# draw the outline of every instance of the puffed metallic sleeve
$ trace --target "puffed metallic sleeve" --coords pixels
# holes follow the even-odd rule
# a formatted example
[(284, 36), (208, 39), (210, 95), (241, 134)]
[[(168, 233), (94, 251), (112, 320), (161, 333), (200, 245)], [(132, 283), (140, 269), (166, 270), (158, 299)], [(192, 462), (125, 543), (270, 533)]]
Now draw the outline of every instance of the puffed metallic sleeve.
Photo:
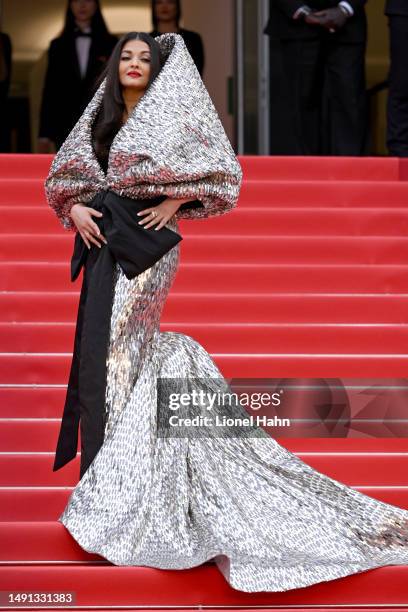
[(93, 151), (91, 139), (92, 135), (92, 123), (95, 110), (100, 106), (104, 89), (100, 87), (54, 157), (44, 184), (45, 194), (48, 205), (52, 208), (64, 228), (71, 231), (75, 231), (76, 227), (71, 218), (70, 211), (73, 205), (77, 203), (84, 204), (88, 203), (99, 190), (106, 188), (106, 180)]
[(221, 122), (219, 120), (218, 133), (213, 136), (224, 141), (225, 150), (216, 161), (214, 170), (209, 172), (196, 186), (192, 185), (192, 192), (185, 191), (189, 196), (191, 192), (196, 196), (196, 200), (180, 207), (175, 216), (179, 219), (192, 219), (203, 218), (225, 214), (234, 208), (237, 204), (242, 182), (242, 169), (225, 133)]
[(86, 187), (79, 193), (70, 196), (66, 194), (70, 189), (70, 180), (68, 176), (65, 183), (59, 179), (54, 185), (51, 176), (45, 188), (47, 201), (50, 207), (51, 207), (64, 228), (69, 231), (76, 231), (77, 229), (70, 215), (71, 208), (75, 204), (86, 204), (86, 200), (92, 199), (94, 192), (93, 187), (90, 193), (90, 197), (86, 198)]
[[(69, 171), (64, 179), (60, 174), (53, 174), (52, 166), (44, 184), (46, 200), (48, 204), (56, 215), (58, 219), (66, 230), (75, 231), (76, 227), (72, 220), (70, 213), (71, 208), (74, 204), (82, 202), (81, 196), (77, 194), (70, 197), (67, 193), (70, 188), (70, 182)], [(53, 162), (55, 162), (55, 157)]]
[(242, 182), (242, 169), (225, 131), (216, 109), (181, 35), (163, 35), (157, 38), (165, 52), (170, 49), (167, 61), (168, 70), (166, 75), (163, 68), (163, 77), (174, 80), (174, 122), (170, 122), (170, 132), (174, 141), (174, 147), (183, 161), (184, 169), (183, 184), (177, 191), (176, 197), (196, 196), (196, 200), (191, 204), (182, 205), (175, 215), (179, 219), (194, 219), (225, 214), (236, 206)]

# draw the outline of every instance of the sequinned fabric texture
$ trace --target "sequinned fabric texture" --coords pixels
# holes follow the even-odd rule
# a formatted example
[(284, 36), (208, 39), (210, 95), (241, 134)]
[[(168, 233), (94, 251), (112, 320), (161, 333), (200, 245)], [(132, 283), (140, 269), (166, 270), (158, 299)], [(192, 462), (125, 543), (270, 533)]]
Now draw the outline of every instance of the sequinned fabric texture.
[(141, 98), (126, 122), (115, 136), (111, 146), (107, 175), (98, 162), (92, 147), (92, 124), (100, 107), (107, 80), (102, 83), (55, 157), (45, 182), (45, 190), (48, 202), (67, 230), (76, 230), (68, 212), (74, 203), (88, 203), (100, 189), (110, 189), (121, 195), (134, 198), (146, 198), (162, 195), (181, 198), (193, 196), (202, 201), (203, 207), (179, 210), (175, 218), (197, 218), (224, 214), (236, 205), (242, 179), (242, 171), (213, 103), (181, 36), (169, 33), (156, 37), (166, 61), (159, 74)]
[[(160, 437), (157, 433), (157, 377), (208, 379), (206, 391), (213, 392), (211, 381), (224, 379), (208, 351), (191, 336), (176, 332), (160, 332), (160, 317), (179, 265), (179, 244), (135, 279), (128, 280), (117, 263), (115, 268), (109, 342), (106, 362), (105, 431), (103, 445), (71, 494), (59, 520), (84, 550), (100, 555), (114, 564), (172, 569), (192, 568), (212, 558), (230, 586), (244, 592), (284, 591), (326, 581), (381, 566), (408, 563), (408, 511), (373, 499), (315, 470), (261, 431), (254, 437), (234, 437), (233, 429), (221, 437), (182, 438)], [(178, 216), (194, 218), (223, 214), (235, 207), (243, 174), (213, 106), (180, 36), (168, 33), (157, 38), (168, 55), (167, 64), (113, 142), (106, 177), (97, 162), (90, 145), (91, 125), (102, 96), (101, 86), (56, 157), (46, 183), (47, 199), (66, 229), (74, 229), (68, 213), (72, 203), (89, 201), (97, 191), (108, 188), (127, 196), (138, 198), (162, 194), (198, 197), (204, 208), (185, 210)]]

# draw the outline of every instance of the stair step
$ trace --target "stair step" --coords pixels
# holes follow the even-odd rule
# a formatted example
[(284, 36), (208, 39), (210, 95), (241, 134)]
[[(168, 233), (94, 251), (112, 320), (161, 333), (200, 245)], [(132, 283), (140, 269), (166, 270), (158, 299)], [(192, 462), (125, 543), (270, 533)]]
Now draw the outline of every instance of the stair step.
[[(18, 522), (23, 521), (55, 521), (64, 510), (74, 486), (75, 485), (58, 487), (52, 486), (46, 487), (37, 486), (17, 487), (0, 487), (0, 521)], [(408, 487), (352, 487), (364, 494), (384, 502), (408, 509)]]
[(244, 174), (244, 179), (303, 180), (365, 180), (370, 181), (393, 180), (399, 180), (400, 174), (400, 166), (399, 159), (394, 157), (308, 156), (284, 156), (247, 155), (238, 157)]
[[(313, 179), (338, 180), (366, 180), (370, 181), (383, 180), (398, 180), (400, 173), (400, 160), (396, 157), (356, 157), (344, 156), (340, 157), (322, 156), (289, 156), (237, 155), (238, 159), (243, 170), (244, 180), (253, 178), (303, 180)], [(0, 176), (10, 178), (40, 178), (45, 180), (55, 154), (26, 154), (22, 153), (14, 154), (6, 154), (0, 154)]]
[[(268, 427), (264, 428), (270, 436), (277, 439), (287, 448), (296, 453), (315, 453), (323, 455), (327, 453), (337, 453), (341, 456), (350, 453), (354, 455), (359, 453), (363, 455), (373, 453), (377, 456), (381, 456), (390, 452), (403, 454), (408, 452), (407, 444), (403, 444), (404, 438), (380, 438), (370, 447), (359, 442), (368, 442), (363, 438), (356, 438), (352, 446), (353, 439), (339, 437), (343, 435), (367, 435), (367, 431), (362, 433), (354, 427), (341, 429), (340, 424), (332, 434), (339, 436), (325, 445), (321, 443), (325, 438), (311, 438), (311, 436), (327, 435), (327, 431), (315, 423), (309, 427), (302, 426), (302, 438), (297, 437), (292, 441), (295, 431), (288, 432), (286, 427)], [(10, 453), (17, 452), (23, 453), (54, 452), (58, 435), (65, 396), (61, 396), (61, 402), (55, 412), (55, 416), (38, 418), (33, 415), (19, 419), (14, 416), (0, 418), (0, 447), (2, 452)], [(343, 412), (339, 415), (339, 419), (349, 417), (348, 407), (344, 407)], [(305, 438), (303, 446), (297, 442)], [(376, 415), (373, 408), (371, 415), (373, 419)], [(398, 432), (389, 432), (389, 435), (396, 435)], [(401, 425), (401, 431), (397, 434), (402, 436), (403, 430)], [(335, 443), (344, 441), (344, 446)], [(312, 418), (312, 411), (308, 416)], [(380, 433), (385, 433), (382, 429)]]
[[(191, 336), (213, 353), (221, 353), (227, 348), (229, 353), (246, 353), (249, 346), (251, 353), (319, 353), (351, 353), (366, 352), (391, 354), (404, 353), (408, 345), (408, 324), (301, 324), (289, 323), (285, 324), (267, 323), (196, 323), (173, 322), (160, 324), (160, 330), (164, 332), (175, 332)], [(0, 346), (2, 352), (19, 353), (52, 352), (61, 353), (69, 353), (73, 348), (75, 329), (75, 323), (44, 323), (29, 322), (25, 323), (0, 323)]]
[[(407, 352), (402, 354), (388, 354), (383, 352), (379, 354), (357, 352), (353, 354), (324, 353), (314, 354), (309, 351), (307, 354), (290, 353), (249, 353), (234, 354), (230, 352), (210, 354), (224, 377), (288, 377), (292, 378), (311, 377), (406, 377)], [(71, 353), (44, 353), (24, 354), (0, 353), (0, 384), (33, 384), (66, 384), (68, 378), (71, 361)]]
[[(280, 293), (284, 292), (327, 293), (408, 293), (408, 265), (346, 265), (334, 264), (328, 265), (296, 264), (206, 264), (181, 262), (171, 291), (187, 292), (194, 286), (198, 293), (209, 292), (256, 292)], [(0, 291), (32, 290), (41, 291), (72, 291), (73, 287), (80, 286), (80, 278), (73, 285), (70, 281), (70, 262), (61, 263), (45, 262), (2, 262), (0, 264)]]
[[(20, 178), (18, 179), (35, 178), (45, 180), (55, 154), (8, 153), (0, 153), (0, 176), (4, 178)], [(389, 171), (391, 171), (391, 166), (389, 165)]]
[(369, 208), (390, 206), (395, 207), (406, 206), (408, 190), (408, 181), (377, 181), (374, 185), (370, 182), (358, 181), (323, 181), (315, 180), (307, 181), (288, 179), (290, 180), (245, 180), (242, 185), (239, 198), (238, 206), (251, 207), (254, 201), (259, 205), (271, 205), (280, 207), (285, 206), (290, 207), (315, 207), (319, 205), (326, 207)]
[[(227, 234), (231, 236), (242, 233), (242, 227), (249, 234), (265, 235), (320, 236), (397, 236), (406, 237), (408, 230), (408, 210), (406, 206), (398, 208), (389, 206), (372, 208), (322, 207), (280, 207), (267, 204), (265, 206), (237, 207), (228, 214), (199, 220), (179, 219), (180, 232), (187, 241), (193, 236), (201, 236), (204, 232), (210, 234)], [(41, 234), (45, 232), (64, 235), (73, 240), (74, 232), (65, 230), (49, 206), (4, 205), (1, 209), (2, 219), (0, 233), (20, 233)]]
[(60, 418), (65, 399), (66, 389), (66, 384), (59, 387), (17, 386), (0, 386), (0, 418)]
[[(41, 439), (33, 438), (30, 434), (30, 449), (34, 451), (54, 450), (56, 434), (55, 428), (60, 421), (65, 400), (66, 384), (58, 387), (18, 386), (8, 386), (0, 387), (0, 418), (3, 419), (0, 434), (5, 438), (3, 446), (13, 451), (20, 451), (27, 450), (27, 440), (20, 435), (11, 449), (7, 432), (11, 425), (7, 423), (11, 420), (20, 431), (41, 419), (43, 424)], [(338, 430), (330, 435), (338, 437), (311, 437), (309, 431), (307, 437), (279, 437), (279, 433), (273, 432), (267, 428), (271, 436), (277, 439), (279, 443), (292, 452), (309, 452), (369, 453), (408, 452), (408, 438), (392, 437), (375, 437), (371, 438), (359, 437), (359, 432), (354, 429), (344, 432), (345, 438), (339, 438)], [(355, 396), (362, 393), (368, 397), (374, 393), (378, 393), (381, 387), (390, 393), (389, 387), (393, 385), (395, 393), (397, 387), (401, 387), (397, 397), (404, 397), (406, 390), (403, 379), (398, 386), (398, 381), (377, 379), (373, 381), (361, 379), (335, 379), (336, 385), (344, 385), (344, 389), (348, 389), (348, 396), (351, 406), (355, 406)], [(377, 384), (379, 390), (373, 391), (373, 383)], [(358, 382), (361, 386), (354, 389), (350, 388)], [(397, 435), (397, 432), (389, 431), (389, 435)], [(54, 423), (45, 419), (54, 419)]]
[[(408, 237), (363, 237), (359, 236), (345, 237), (337, 237), (335, 242), (331, 236), (316, 236), (306, 237), (292, 236), (222, 235), (207, 234), (203, 236), (195, 236), (181, 242), (181, 257), (184, 262), (221, 263), (276, 263), (319, 264), (323, 258), (324, 264), (408, 264)], [(72, 237), (64, 234), (3, 234), (0, 243), (0, 261), (41, 261), (66, 262), (72, 256), (73, 244)]]
[[(375, 181), (375, 189), (370, 181), (352, 180), (348, 181), (340, 180), (327, 181), (323, 180), (275, 180), (272, 176), (270, 180), (247, 179), (243, 181), (239, 197), (238, 206), (251, 207), (254, 201), (259, 205), (264, 206), (271, 202), (278, 206), (314, 207), (318, 205), (344, 207), (385, 207), (389, 205), (393, 207), (400, 207), (406, 205), (408, 190), (408, 181)], [(0, 206), (23, 205), (29, 205), (48, 206), (46, 199), (43, 179), (33, 178), (0, 178)]]
[[(344, 294), (260, 293), (224, 293), (176, 292), (172, 290), (165, 304), (161, 319), (162, 323), (170, 323), (174, 321), (212, 323), (319, 323), (367, 323), (406, 323), (408, 310), (408, 294)], [(0, 292), (0, 322), (75, 322), (79, 299), (79, 290), (65, 292), (41, 291), (20, 291)], [(79, 281), (71, 287), (78, 289)]]
[[(354, 610), (357, 606), (381, 606), (381, 612), (388, 606), (407, 606), (406, 585), (408, 578), (408, 566), (390, 566), (377, 568), (342, 578), (289, 591), (270, 593), (265, 592), (247, 593), (232, 589), (214, 563), (209, 563), (198, 567), (182, 570), (166, 570), (144, 567), (115, 566), (97, 563), (87, 566), (86, 572), (81, 564), (53, 564), (44, 558), (45, 563), (28, 565), (5, 565), (1, 570), (3, 589), (15, 591), (35, 591), (76, 592), (76, 606), (96, 608), (101, 605), (105, 609), (118, 606), (178, 607), (193, 606), (198, 608), (234, 606), (244, 607), (246, 612), (255, 606), (280, 607), (290, 605), (302, 610), (312, 605), (333, 609), (339, 606)], [(50, 554), (55, 548), (57, 535), (64, 536), (64, 525), (31, 524), (37, 526), (32, 532), (32, 540), (39, 541)], [(65, 550), (73, 549), (74, 544), (68, 532), (65, 535)], [(26, 534), (20, 522), (18, 526), (19, 543)]]
[[(45, 440), (52, 446), (52, 451), (7, 451), (6, 447), (0, 454), (0, 487), (39, 486), (72, 486), (78, 482), (79, 464), (79, 452), (76, 458), (60, 471), (53, 472), (52, 467), (59, 428), (59, 419), (51, 422), (32, 421), (28, 423), (22, 423), (20, 427), (12, 424), (5, 428), (1, 423), (3, 440), (6, 432), (15, 439), (22, 435), (27, 437), (30, 428), (38, 435), (43, 435)], [(378, 486), (399, 487), (407, 485), (406, 475), (408, 464), (408, 453), (351, 453), (324, 453), (314, 452), (306, 453), (302, 452), (296, 453), (304, 461), (315, 469), (349, 486), (366, 486), (374, 487)]]

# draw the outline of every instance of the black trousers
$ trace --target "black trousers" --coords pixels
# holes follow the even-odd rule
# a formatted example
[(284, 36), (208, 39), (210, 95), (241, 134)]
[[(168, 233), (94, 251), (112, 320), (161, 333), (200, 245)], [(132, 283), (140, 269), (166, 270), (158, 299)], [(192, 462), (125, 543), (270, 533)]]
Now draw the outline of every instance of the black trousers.
[(389, 16), (390, 52), (389, 91), (387, 106), (387, 145), (390, 155), (401, 157), (408, 157), (408, 53), (408, 16), (398, 15)]
[(317, 39), (292, 39), (284, 40), (270, 39), (270, 72), (271, 76), (270, 93), (270, 154), (283, 155), (345, 155), (358, 156), (366, 153), (367, 131), (367, 106), (365, 80), (365, 42), (347, 43), (335, 39), (333, 35), (324, 31)]

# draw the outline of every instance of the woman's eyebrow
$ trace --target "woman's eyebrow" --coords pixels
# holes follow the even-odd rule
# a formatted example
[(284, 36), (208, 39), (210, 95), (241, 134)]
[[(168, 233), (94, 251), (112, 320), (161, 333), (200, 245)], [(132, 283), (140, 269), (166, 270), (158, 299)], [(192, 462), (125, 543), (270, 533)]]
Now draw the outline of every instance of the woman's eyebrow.
[[(132, 51), (128, 50), (123, 50), (122, 53), (132, 53)], [(150, 56), (150, 52), (148, 51), (142, 51), (141, 54), (149, 54)]]

